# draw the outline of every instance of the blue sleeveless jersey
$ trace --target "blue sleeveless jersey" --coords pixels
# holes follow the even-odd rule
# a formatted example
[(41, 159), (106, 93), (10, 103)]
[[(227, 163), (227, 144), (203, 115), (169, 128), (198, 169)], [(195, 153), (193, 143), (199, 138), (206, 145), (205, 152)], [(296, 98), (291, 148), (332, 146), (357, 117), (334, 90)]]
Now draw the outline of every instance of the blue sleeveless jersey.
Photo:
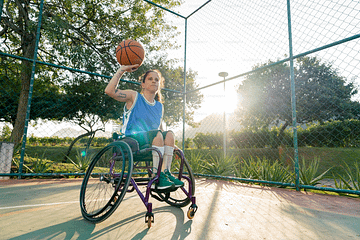
[(162, 120), (163, 114), (163, 105), (159, 102), (155, 100), (153, 104), (147, 101), (142, 94), (136, 93), (135, 101), (130, 109), (126, 109), (126, 105), (124, 106), (123, 121), (123, 126), (121, 130), (121, 133), (127, 136), (137, 133), (150, 131), (151, 130), (155, 130), (159, 129)]

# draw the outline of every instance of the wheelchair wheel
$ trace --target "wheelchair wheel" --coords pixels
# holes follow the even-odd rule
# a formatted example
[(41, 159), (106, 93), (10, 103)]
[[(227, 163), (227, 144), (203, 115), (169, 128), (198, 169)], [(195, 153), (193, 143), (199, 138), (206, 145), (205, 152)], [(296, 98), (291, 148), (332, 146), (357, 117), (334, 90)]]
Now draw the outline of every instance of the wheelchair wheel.
[[(188, 205), (191, 201), (190, 197), (190, 193), (193, 197), (195, 193), (195, 183), (194, 176), (189, 164), (179, 149), (174, 152), (174, 157), (172, 163), (171, 171), (174, 176), (184, 182), (184, 186), (172, 192), (161, 193), (157, 193), (162, 200), (169, 204), (173, 206), (180, 207), (184, 207)], [(183, 157), (184, 161), (183, 167), (181, 172), (181, 161)]]
[(133, 168), (133, 158), (131, 150), (127, 143), (119, 141), (120, 142), (113, 142), (101, 150), (93, 159), (86, 173), (82, 183), (80, 195), (80, 205), (82, 214), (85, 219), (91, 222), (97, 223), (102, 221), (109, 217), (116, 209), (124, 198), (130, 182)]

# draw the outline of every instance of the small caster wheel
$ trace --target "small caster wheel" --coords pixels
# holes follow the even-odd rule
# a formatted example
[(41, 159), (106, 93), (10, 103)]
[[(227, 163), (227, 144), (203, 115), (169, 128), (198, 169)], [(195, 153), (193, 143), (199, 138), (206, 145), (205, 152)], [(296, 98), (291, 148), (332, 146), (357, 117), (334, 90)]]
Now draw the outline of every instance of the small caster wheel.
[(190, 219), (193, 219), (194, 215), (195, 217), (195, 212), (193, 208), (189, 208), (187, 213), (187, 217)]
[(151, 229), (152, 223), (154, 223), (154, 217), (153, 213), (147, 213), (145, 217), (145, 223), (147, 223), (149, 229), (150, 227)]
[(198, 208), (196, 205), (197, 204), (192, 204), (189, 208), (187, 213), (187, 217), (190, 219), (193, 219)]

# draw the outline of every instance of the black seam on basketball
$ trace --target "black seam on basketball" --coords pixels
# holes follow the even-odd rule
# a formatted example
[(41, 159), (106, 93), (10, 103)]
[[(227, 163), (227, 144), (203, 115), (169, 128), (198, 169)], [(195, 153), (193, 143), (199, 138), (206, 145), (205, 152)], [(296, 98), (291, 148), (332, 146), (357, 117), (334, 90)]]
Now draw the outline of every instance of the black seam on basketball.
[[(131, 62), (127, 52), (127, 50), (125, 46), (125, 51), (127, 59), (128, 59), (129, 65), (133, 65)], [(130, 50), (131, 50), (131, 49), (130, 48)]]
[(130, 52), (131, 51), (140, 59), (141, 59), (142, 62), (144, 60), (135, 52), (130, 48)]
[(121, 63), (123, 51), (121, 51), (120, 54), (119, 59), (119, 63)]
[(122, 48), (123, 48), (121, 44), (120, 42), (116, 50), (116, 56), (120, 50), (120, 52), (118, 62), (121, 63), (122, 53)]

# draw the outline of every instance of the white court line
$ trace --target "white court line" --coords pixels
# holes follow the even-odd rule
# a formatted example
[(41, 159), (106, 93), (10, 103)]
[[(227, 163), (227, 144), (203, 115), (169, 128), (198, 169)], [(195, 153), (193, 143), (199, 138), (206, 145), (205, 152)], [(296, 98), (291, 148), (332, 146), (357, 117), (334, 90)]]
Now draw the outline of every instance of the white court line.
[(66, 202), (52, 203), (42, 204), (26, 205), (17, 206), (5, 207), (0, 207), (0, 210), (8, 209), (19, 208), (36, 207), (43, 206), (48, 206), (55, 205), (66, 204), (77, 203), (80, 201), (74, 201), (70, 202)]
[[(20, 208), (35, 207), (48, 206), (56, 205), (67, 204), (79, 203), (79, 201), (72, 201), (70, 202), (66, 202), (50, 203), (41, 204), (27, 205), (14, 206), (8, 207), (0, 207), (0, 211), (1, 210), (9, 209)], [(136, 194), (135, 196), (131, 196), (127, 198), (122, 199), (125, 200), (138, 196)], [(100, 200), (95, 200), (98, 201)]]

